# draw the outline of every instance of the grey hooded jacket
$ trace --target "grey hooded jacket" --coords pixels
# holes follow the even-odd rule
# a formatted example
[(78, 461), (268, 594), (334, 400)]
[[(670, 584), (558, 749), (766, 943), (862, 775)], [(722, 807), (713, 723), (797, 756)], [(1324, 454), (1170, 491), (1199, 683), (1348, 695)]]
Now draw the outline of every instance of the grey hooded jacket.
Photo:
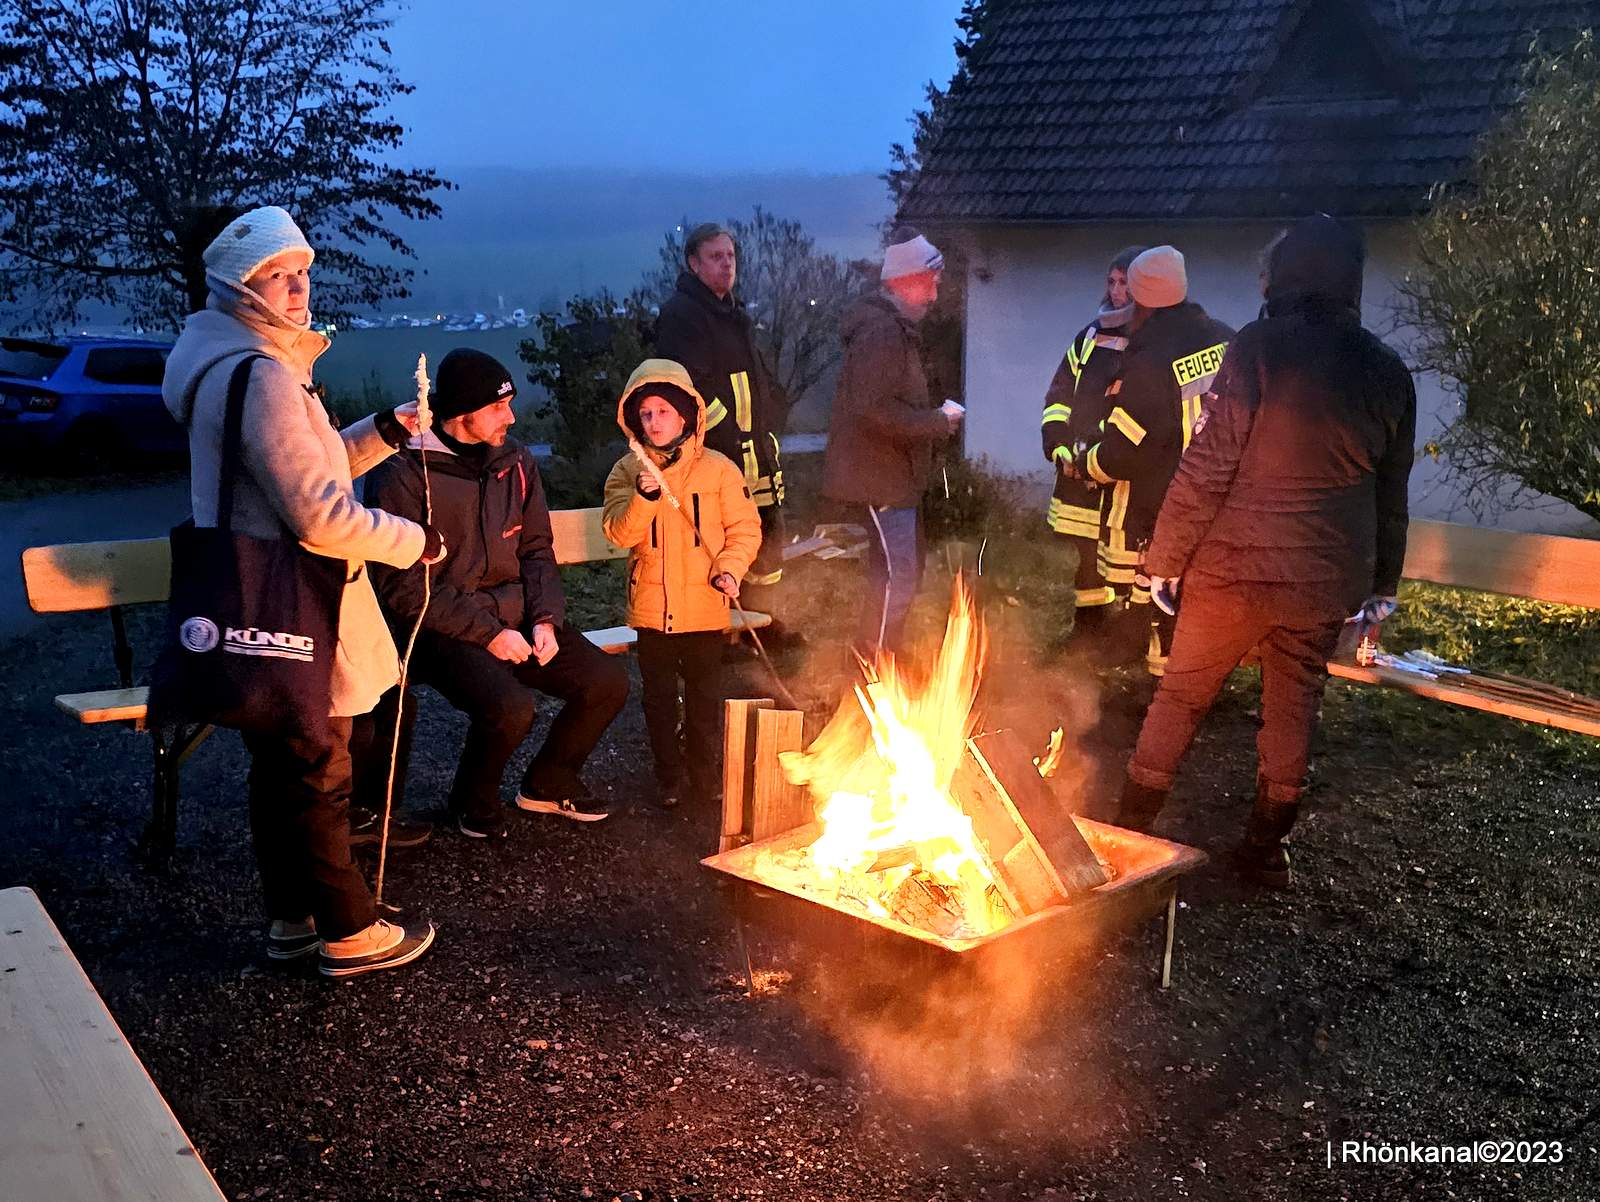
[(189, 436), (193, 517), (199, 527), (216, 525), (224, 411), (229, 376), (241, 356), (255, 352), (268, 358), (253, 367), (243, 415), (242, 446), (243, 473), (234, 481), (233, 531), (260, 537), (280, 536), (287, 529), (309, 552), (348, 561), (334, 661), (330, 715), (343, 717), (367, 713), (399, 677), (398, 654), (368, 577), (365, 560), (409, 568), (423, 553), (426, 534), (419, 524), (360, 504), (351, 481), (393, 453), (369, 417), (338, 433), (311, 387), (311, 366), (329, 344), (325, 337), (294, 325), (243, 288), (236, 294), (214, 291), (206, 309), (189, 316), (168, 360), (163, 386), (164, 403)]

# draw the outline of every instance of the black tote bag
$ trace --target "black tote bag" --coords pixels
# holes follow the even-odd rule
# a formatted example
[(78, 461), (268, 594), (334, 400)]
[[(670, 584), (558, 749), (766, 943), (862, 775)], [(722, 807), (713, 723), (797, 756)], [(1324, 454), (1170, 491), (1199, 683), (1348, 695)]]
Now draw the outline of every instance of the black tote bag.
[(153, 723), (209, 723), (243, 731), (324, 742), (330, 738), (331, 677), (347, 562), (307, 552), (285, 528), (282, 538), (260, 538), (231, 531), (234, 482), (242, 467), (241, 428), (250, 370), (260, 355), (251, 355), (236, 365), (228, 382), (216, 528), (199, 528), (191, 519), (170, 531), (172, 565), (166, 644), (153, 670), (148, 710)]

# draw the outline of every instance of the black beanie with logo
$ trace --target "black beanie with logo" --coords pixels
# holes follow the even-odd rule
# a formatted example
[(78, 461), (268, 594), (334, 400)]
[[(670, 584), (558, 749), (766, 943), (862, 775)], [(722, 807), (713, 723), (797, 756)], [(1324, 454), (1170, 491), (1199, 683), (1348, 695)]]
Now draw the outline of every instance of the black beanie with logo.
[(460, 416), (499, 402), (512, 400), (516, 394), (514, 379), (509, 371), (491, 355), (472, 348), (458, 348), (448, 352), (439, 363), (430, 399), (431, 408), (436, 419), (443, 420)]

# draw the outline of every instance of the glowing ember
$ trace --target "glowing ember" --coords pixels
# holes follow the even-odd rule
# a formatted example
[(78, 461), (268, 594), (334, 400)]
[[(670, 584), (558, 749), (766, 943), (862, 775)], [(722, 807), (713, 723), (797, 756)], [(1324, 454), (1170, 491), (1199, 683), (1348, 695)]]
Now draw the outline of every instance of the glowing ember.
[(867, 679), (843, 704), (809, 750), (782, 756), (784, 771), (792, 782), (806, 786), (815, 800), (822, 832), (810, 846), (765, 855), (759, 871), (764, 877), (847, 903), (873, 916), (897, 919), (947, 937), (984, 935), (1003, 928), (1015, 917), (997, 886), (995, 868), (975, 834), (972, 821), (949, 792), (975, 722), (973, 709), (983, 665), (985, 638), (968, 590), (958, 577), (942, 644), (926, 682), (909, 682), (891, 657), (863, 667)]
[(1064, 729), (1058, 726), (1050, 735), (1045, 754), (1041, 757), (1034, 757), (1033, 762), (1041, 778), (1050, 779), (1058, 769), (1064, 753)]

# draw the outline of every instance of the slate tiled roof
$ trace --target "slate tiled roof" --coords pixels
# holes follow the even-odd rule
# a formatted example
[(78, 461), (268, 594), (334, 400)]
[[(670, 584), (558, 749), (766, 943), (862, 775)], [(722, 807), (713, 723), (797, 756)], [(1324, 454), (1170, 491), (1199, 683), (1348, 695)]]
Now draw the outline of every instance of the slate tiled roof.
[(1405, 216), (1421, 211), (1431, 184), (1463, 178), (1476, 137), (1515, 99), (1532, 36), (1600, 26), (1599, 0), (990, 0), (990, 15), (966, 85), (952, 98), (949, 119), (900, 215), (926, 223), (1053, 222), (1158, 218), (1278, 218), (1321, 208), (1351, 216)]

